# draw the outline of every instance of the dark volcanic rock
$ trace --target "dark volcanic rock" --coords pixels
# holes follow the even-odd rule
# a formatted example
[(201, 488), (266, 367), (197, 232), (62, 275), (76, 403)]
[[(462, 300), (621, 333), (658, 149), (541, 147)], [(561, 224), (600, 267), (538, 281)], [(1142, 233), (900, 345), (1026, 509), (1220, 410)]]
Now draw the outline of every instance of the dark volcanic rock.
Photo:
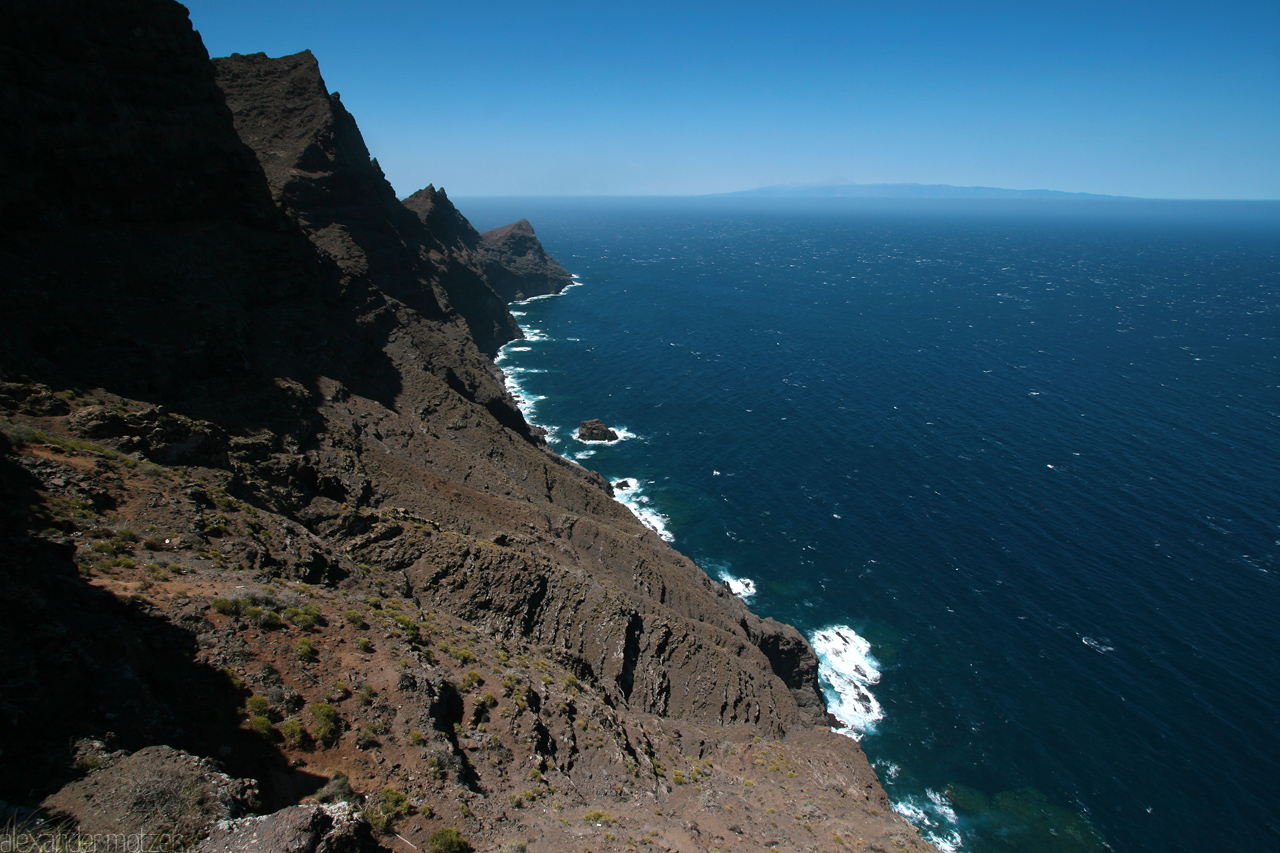
[(403, 200), (402, 204), (419, 218), (428, 231), (444, 246), (473, 252), (480, 246), (481, 236), (448, 198), (443, 187), (437, 189), (431, 184)]
[(528, 220), (521, 221), (483, 233), (481, 248), (486, 261), (485, 270), (491, 285), (498, 294), (509, 302), (547, 294), (559, 293), (572, 282), (572, 275), (546, 253)]
[(503, 301), (512, 302), (540, 295), (559, 293), (572, 282), (572, 275), (545, 251), (527, 219), (480, 234), (449, 200), (443, 190), (430, 185), (403, 200), (404, 206), (416, 214), (428, 231), (457, 256), (465, 258), (467, 263), (482, 271), (488, 284)]
[(46, 0), (10, 10), (0, 28), (0, 113), (8, 130), (0, 136), (0, 164), (4, 164), (5, 181), (0, 182), (0, 220), (7, 229), (95, 222), (191, 220), (216, 214), (263, 226), (275, 218), (263, 185), (249, 178), (257, 170), (252, 154), (235, 134), (198, 34), (192, 30), (185, 8), (168, 0), (114, 0), (109, 4), (87, 0)]
[(581, 422), (577, 435), (579, 440), (588, 441), (617, 441), (619, 437), (616, 431), (609, 428), (598, 418)]
[(217, 425), (167, 413), (153, 407), (141, 412), (123, 414), (99, 406), (79, 410), (68, 421), (69, 427), (78, 434), (90, 438), (116, 438), (120, 448), (126, 452), (140, 452), (153, 461), (174, 465), (202, 465), (212, 467), (225, 467), (228, 463), (228, 440), (224, 431)]
[[(328, 93), (312, 57), (230, 57), (218, 66), (233, 122), (181, 6), (162, 0), (99, 2), (18, 3), (0, 33), (0, 105), (10, 128), (0, 152), (24, 173), (5, 185), (0, 265), (6, 272), (0, 330), (0, 632), (0, 797), (56, 807), (91, 830), (180, 833), (181, 846), (243, 807), (236, 779), (256, 779), (268, 809), (296, 804), (342, 770), (383, 828), (422, 844), (441, 821), (456, 822), (485, 849), (528, 842), (541, 851), (581, 846), (582, 818), (607, 801), (624, 836), (600, 849), (631, 849), (657, 831), (666, 847), (687, 847), (686, 822), (725, 851), (748, 851), (775, 837), (866, 837), (870, 849), (921, 849), (887, 801), (857, 744), (826, 729), (813, 652), (796, 629), (760, 618), (616, 502), (607, 481), (538, 444), (484, 353), (513, 332), (480, 253), (500, 250), (504, 267), (542, 266), (526, 224), (481, 240), (439, 189), (398, 203), (337, 96)], [(338, 812), (306, 806), (245, 823), (219, 823), (210, 849), (348, 849)], [(67, 746), (89, 737), (137, 752), (78, 757)], [(743, 780), (761, 779), (746, 802)]]
[(471, 336), (482, 351), (494, 354), (503, 343), (521, 336), (519, 328), (478, 268), (455, 255), (400, 203), (375, 160), (371, 159), (356, 123), (336, 93), (329, 94), (314, 56), (308, 51), (274, 59), (260, 53), (216, 59), (217, 79), (234, 114), (236, 130), (257, 154), (274, 194), (322, 252), (335, 261), (346, 277), (377, 283), (378, 288), (429, 318), (447, 319), (455, 310), (465, 321)]

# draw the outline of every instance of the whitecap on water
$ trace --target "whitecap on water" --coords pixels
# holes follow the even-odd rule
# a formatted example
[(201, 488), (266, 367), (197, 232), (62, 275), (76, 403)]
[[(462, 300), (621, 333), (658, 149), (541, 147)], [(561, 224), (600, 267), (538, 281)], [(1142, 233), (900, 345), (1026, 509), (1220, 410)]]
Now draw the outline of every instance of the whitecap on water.
[(537, 403), (546, 397), (543, 395), (538, 395), (528, 391), (521, 385), (520, 378), (523, 374), (541, 372), (536, 370), (514, 368), (504, 370), (503, 377), (506, 390), (511, 394), (522, 414), (532, 423), (532, 415)]
[(944, 794), (927, 788), (925, 798), (913, 795), (904, 800), (896, 801), (892, 804), (893, 809), (913, 824), (924, 838), (945, 853), (956, 853), (963, 848), (962, 838), (957, 828), (958, 820), (953, 806)]
[[(663, 539), (668, 542), (674, 541), (674, 537), (668, 529), (669, 519), (652, 507), (650, 499), (643, 491), (643, 483), (633, 478), (625, 478), (615, 482), (615, 500), (627, 507), (645, 526), (653, 530)], [(627, 484), (624, 488), (623, 483)]]
[(734, 595), (746, 601), (755, 595), (757, 591), (756, 583), (752, 580), (748, 578), (739, 578), (731, 575), (726, 571), (721, 571), (718, 575), (719, 579), (726, 584)]
[(1091, 637), (1083, 636), (1081, 639), (1083, 643), (1092, 649), (1100, 653), (1104, 653), (1114, 651), (1114, 647), (1108, 644), (1109, 640), (1106, 638), (1096, 639)]
[(830, 711), (844, 726), (832, 730), (857, 739), (873, 729), (875, 725), (884, 715), (881, 705), (871, 692), (871, 687), (880, 680), (879, 664), (871, 653), (870, 643), (848, 626), (839, 625), (816, 631), (809, 639), (819, 659), (819, 676)]

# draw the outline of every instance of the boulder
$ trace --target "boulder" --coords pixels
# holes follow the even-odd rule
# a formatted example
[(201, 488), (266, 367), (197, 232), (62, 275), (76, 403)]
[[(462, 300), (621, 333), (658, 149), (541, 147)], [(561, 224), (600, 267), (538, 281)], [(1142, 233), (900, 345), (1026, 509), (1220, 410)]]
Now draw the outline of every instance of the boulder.
[(617, 433), (608, 427), (598, 418), (581, 422), (577, 435), (579, 440), (588, 441), (616, 441), (620, 438)]
[(324, 805), (307, 804), (289, 807), (268, 815), (219, 821), (198, 849), (200, 853), (305, 853), (357, 853), (381, 849), (372, 839), (368, 823), (354, 806), (345, 802)]

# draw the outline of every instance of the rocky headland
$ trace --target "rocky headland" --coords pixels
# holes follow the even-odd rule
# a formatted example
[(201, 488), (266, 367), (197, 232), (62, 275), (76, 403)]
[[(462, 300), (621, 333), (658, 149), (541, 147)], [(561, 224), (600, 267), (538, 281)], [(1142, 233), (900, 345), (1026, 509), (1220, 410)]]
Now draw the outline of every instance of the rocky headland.
[(813, 651), (795, 629), (758, 616), (630, 515), (601, 477), (550, 452), (511, 399), (490, 356), (519, 333), (505, 301), (563, 288), (570, 276), (546, 256), (525, 221), (481, 236), (434, 186), (399, 202), (310, 53), (274, 59), (258, 54), (210, 61), (183, 8), (170, 0), (52, 0), (15, 9), (0, 32), (0, 108), (11, 131), (0, 138), (3, 293), (0, 341), (0, 800), (13, 833), (138, 835), (183, 850), (467, 849), (492, 850), (928, 850), (891, 807), (857, 744), (828, 730)]

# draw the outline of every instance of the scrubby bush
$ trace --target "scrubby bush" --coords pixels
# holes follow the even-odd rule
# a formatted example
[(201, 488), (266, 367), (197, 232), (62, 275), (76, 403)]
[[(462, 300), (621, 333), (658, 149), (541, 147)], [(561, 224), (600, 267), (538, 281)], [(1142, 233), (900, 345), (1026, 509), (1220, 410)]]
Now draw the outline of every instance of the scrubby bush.
[(361, 612), (355, 609), (348, 609), (343, 614), (345, 621), (359, 629), (363, 629), (367, 627), (366, 623)]
[(222, 615), (236, 617), (240, 616), (246, 603), (244, 599), (230, 599), (218, 597), (211, 600), (211, 605), (214, 611)]
[(311, 642), (305, 637), (298, 639), (295, 649), (300, 660), (310, 660), (314, 655), (314, 648)]
[(284, 624), (279, 615), (275, 612), (271, 610), (262, 610), (260, 615), (254, 620), (257, 625), (265, 629), (277, 629), (283, 627)]
[(393, 812), (397, 815), (402, 815), (408, 813), (410, 805), (408, 796), (402, 792), (392, 787), (387, 787), (382, 791), (383, 799), (383, 806), (389, 811)]
[(302, 629), (309, 630), (322, 623), (321, 612), (318, 606), (312, 602), (301, 608), (289, 607), (284, 610), (283, 615), (285, 620)]
[(371, 651), (372, 647), (371, 641), (366, 637), (361, 637), (356, 639), (355, 643), (358, 650), (363, 653), (367, 653)]
[(468, 648), (451, 646), (445, 643), (440, 643), (440, 649), (447, 654), (453, 657), (460, 663), (465, 665), (476, 662), (478, 659), (474, 653)]
[(310, 743), (310, 737), (300, 722), (295, 719), (290, 719), (282, 723), (279, 727), (279, 731), (285, 741), (290, 747), (297, 748), (304, 748)]
[(325, 786), (314, 795), (318, 803), (325, 803), (344, 802), (357, 803), (360, 798), (351, 787), (347, 775), (338, 770)]
[[(365, 817), (376, 832), (383, 833), (392, 831), (392, 825), (396, 819), (410, 813), (412, 809), (408, 796), (395, 788), (388, 787), (383, 789), (380, 796), (380, 801), (376, 806), (365, 809)], [(428, 849), (434, 849), (428, 841)], [(467, 846), (466, 850), (472, 849)]]
[(442, 827), (433, 832), (427, 841), (427, 850), (431, 853), (471, 853), (474, 849), (456, 829), (449, 827)]
[(249, 725), (250, 730), (263, 737), (269, 739), (273, 739), (277, 733), (273, 724), (270, 718), (264, 715), (259, 715), (251, 718)]
[(319, 742), (325, 745), (332, 745), (337, 739), (340, 733), (340, 720), (337, 708), (329, 703), (315, 703), (308, 708), (313, 719), (312, 736)]
[(262, 696), (258, 695), (250, 696), (246, 703), (246, 710), (252, 716), (269, 716), (271, 711), (271, 704), (269, 700)]
[(223, 667), (220, 671), (223, 676), (234, 690), (242, 690), (246, 687), (244, 682), (231, 668)]

